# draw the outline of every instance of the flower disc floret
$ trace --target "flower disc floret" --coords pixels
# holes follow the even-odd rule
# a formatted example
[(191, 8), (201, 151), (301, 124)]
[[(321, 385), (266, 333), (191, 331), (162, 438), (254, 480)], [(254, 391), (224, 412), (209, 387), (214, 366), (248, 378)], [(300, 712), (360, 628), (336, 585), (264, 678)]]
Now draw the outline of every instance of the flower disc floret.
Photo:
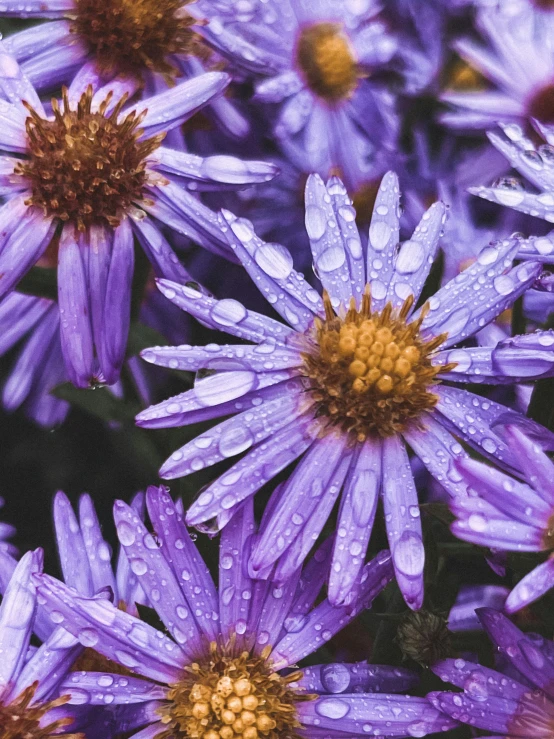
[(59, 218), (62, 222), (73, 222), (81, 232), (91, 225), (106, 223), (113, 227), (118, 225), (135, 200), (143, 199), (143, 190), (147, 183), (146, 159), (161, 143), (165, 134), (160, 134), (145, 140), (139, 140), (142, 132), (140, 126), (146, 111), (137, 116), (133, 111), (120, 121), (119, 116), (127, 98), (125, 94), (107, 114), (112, 98), (110, 93), (96, 111), (92, 110), (93, 91), (90, 86), (73, 109), (70, 104), (67, 90), (63, 89), (63, 109), (52, 99), (53, 120), (42, 118), (30, 105), (26, 105), (29, 115), (26, 124), (29, 151), (27, 160), (18, 162), (14, 170), (16, 174), (26, 179), (32, 194), (25, 204), (40, 207), (46, 216)]
[[(38, 683), (33, 683), (20, 694), (17, 698), (7, 705), (0, 704), (0, 739), (49, 739), (60, 733), (61, 729), (69, 726), (73, 721), (69, 718), (63, 718), (49, 722), (44, 718), (48, 712), (68, 702), (70, 696), (66, 696), (44, 703), (32, 703), (34, 695), (38, 687)], [(84, 739), (83, 734), (63, 734), (72, 739)]]
[(199, 38), (192, 28), (196, 21), (183, 9), (188, 0), (76, 0), (76, 13), (71, 25), (72, 32), (79, 36), (94, 57), (97, 66), (102, 73), (108, 74), (117, 72), (134, 77), (141, 76), (144, 71), (158, 72), (169, 78), (174, 77), (178, 71), (170, 62), (171, 55), (191, 53), (199, 43)]
[(210, 654), (206, 659), (187, 666), (183, 679), (172, 687), (168, 695), (169, 702), (162, 710), (162, 722), (168, 727), (156, 739), (257, 739), (261, 737), (268, 739), (285, 739), (297, 737), (296, 729), (300, 726), (295, 705), (298, 701), (309, 700), (311, 696), (299, 693), (288, 686), (301, 676), (296, 672), (284, 677), (273, 671), (269, 659), (272, 647), (266, 647), (259, 656), (252, 655), (247, 651), (237, 652), (232, 642), (222, 647), (213, 642), (210, 646)]
[(432, 365), (430, 355), (447, 337), (443, 334), (426, 342), (420, 337), (419, 330), (428, 309), (422, 310), (419, 318), (411, 323), (405, 322), (413, 304), (413, 296), (408, 297), (398, 312), (394, 312), (390, 303), (379, 313), (371, 313), (369, 289), (366, 289), (359, 312), (353, 299), (344, 320), (335, 314), (328, 295), (324, 295), (326, 320), (315, 319), (315, 348), (303, 355), (306, 375), (310, 379), (313, 396), (319, 405), (319, 413), (328, 416), (334, 424), (351, 433), (361, 442), (370, 437), (388, 437), (405, 430), (409, 423), (416, 423), (423, 412), (434, 407), (438, 399), (429, 389), (436, 381), (436, 374), (452, 369), (455, 365)]
[(335, 103), (349, 98), (357, 87), (359, 75), (357, 63), (351, 45), (340, 24), (327, 22), (323, 22), (308, 26), (301, 31), (297, 44), (296, 53), (297, 62), (309, 88), (319, 97), (331, 103)]

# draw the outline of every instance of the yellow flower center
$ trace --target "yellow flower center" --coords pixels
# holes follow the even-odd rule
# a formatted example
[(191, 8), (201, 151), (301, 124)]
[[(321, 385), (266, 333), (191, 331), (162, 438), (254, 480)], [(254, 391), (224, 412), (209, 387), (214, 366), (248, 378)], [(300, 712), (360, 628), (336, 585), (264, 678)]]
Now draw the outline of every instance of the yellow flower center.
[[(54, 739), (54, 735), (59, 735), (62, 729), (70, 726), (73, 720), (69, 718), (59, 719), (46, 724), (43, 720), (46, 714), (51, 710), (67, 703), (69, 698), (65, 696), (46, 703), (40, 703), (32, 704), (33, 697), (39, 684), (35, 683), (23, 691), (17, 698), (8, 705), (0, 705), (0, 739)], [(83, 734), (63, 734), (68, 739), (85, 739)]]
[(161, 73), (169, 80), (179, 72), (170, 61), (172, 55), (193, 53), (206, 56), (199, 37), (191, 28), (196, 21), (183, 8), (192, 0), (76, 0), (76, 13), (71, 26), (72, 32), (78, 35), (94, 57), (98, 68), (103, 74), (120, 73), (139, 78), (148, 70)]
[(347, 36), (343, 33), (342, 24), (323, 22), (306, 27), (301, 33), (297, 43), (296, 54), (296, 60), (309, 88), (319, 97), (330, 103), (337, 103), (350, 97), (356, 89), (360, 75), (353, 50)]
[(272, 671), (268, 658), (272, 648), (267, 646), (259, 656), (251, 655), (247, 650), (236, 654), (233, 643), (221, 648), (212, 642), (209, 656), (202, 662), (194, 663), (186, 668), (185, 676), (179, 683), (173, 686), (168, 696), (169, 701), (161, 710), (162, 716), (161, 721), (168, 727), (156, 739), (255, 739), (262, 737), (269, 739), (291, 739), (298, 736), (296, 730), (299, 726), (295, 704), (300, 701), (309, 700), (312, 696), (301, 694), (289, 687), (290, 683), (298, 680), (302, 674), (297, 672), (284, 677)]
[(443, 334), (429, 341), (424, 341), (418, 332), (428, 308), (424, 307), (419, 318), (411, 323), (405, 322), (413, 304), (413, 296), (408, 297), (398, 312), (394, 312), (390, 303), (379, 313), (371, 313), (369, 287), (366, 287), (359, 312), (353, 299), (344, 320), (335, 314), (328, 295), (324, 294), (326, 317), (325, 322), (316, 317), (314, 328), (314, 345), (303, 354), (305, 373), (311, 382), (313, 396), (318, 404), (318, 413), (328, 416), (333, 424), (354, 435), (360, 442), (369, 437), (387, 437), (404, 430), (409, 423), (417, 423), (423, 412), (435, 406), (438, 398), (428, 388), (437, 383), (436, 374), (451, 370), (455, 365), (432, 365), (429, 356), (447, 337)]
[(129, 114), (121, 121), (117, 121), (127, 96), (122, 97), (110, 113), (105, 115), (111, 100), (110, 94), (94, 113), (91, 109), (92, 87), (82, 96), (75, 109), (71, 109), (66, 90), (63, 90), (63, 110), (56, 100), (52, 100), (54, 120), (43, 119), (30, 105), (26, 126), (28, 138), (28, 158), (17, 163), (14, 172), (26, 179), (32, 195), (25, 203), (42, 208), (46, 216), (72, 222), (82, 231), (94, 223), (106, 223), (111, 226), (117, 226), (134, 201), (142, 199), (143, 189), (147, 183), (146, 157), (161, 144), (165, 134), (159, 134), (147, 140), (138, 140), (142, 132), (139, 127), (144, 115)]

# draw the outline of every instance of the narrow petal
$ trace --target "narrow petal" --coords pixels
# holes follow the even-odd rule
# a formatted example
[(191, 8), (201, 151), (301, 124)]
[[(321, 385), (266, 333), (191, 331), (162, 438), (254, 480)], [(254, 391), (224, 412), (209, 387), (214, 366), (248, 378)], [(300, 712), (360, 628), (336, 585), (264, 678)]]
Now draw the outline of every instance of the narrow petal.
[(89, 244), (83, 243), (82, 249), (75, 238), (71, 227), (65, 227), (60, 238), (58, 274), (58, 302), (62, 319), (60, 323), (60, 333), (64, 358), (67, 370), (73, 383), (80, 387), (87, 387), (93, 375), (94, 359), (92, 329), (90, 319), (87, 278), (83, 261), (83, 252), (87, 250)]
[(515, 425), (509, 425), (503, 429), (502, 433), (510, 445), (511, 450), (518, 460), (520, 469), (525, 471), (527, 481), (548, 502), (550, 506), (554, 506), (554, 464), (535, 441), (524, 433)]
[(551, 557), (536, 567), (518, 582), (507, 598), (505, 604), (505, 611), (510, 614), (515, 613), (538, 599), (547, 593), (554, 585), (554, 559)]
[[(345, 246), (339, 224), (339, 213), (335, 211), (334, 204), (323, 181), (319, 175), (313, 173), (308, 179), (305, 191), (305, 200), (306, 206), (305, 223), (310, 242), (315, 268), (324, 288), (328, 293), (336, 311), (340, 305), (347, 306), (352, 295), (360, 301), (363, 285), (358, 282), (356, 286), (358, 294), (353, 293), (353, 288)], [(348, 217), (353, 220), (354, 212), (350, 207)]]
[[(103, 537), (101, 528), (92, 499), (89, 494), (82, 494), (79, 501), (79, 515), (80, 529), (86, 552), (93, 584), (91, 594), (110, 587), (113, 593), (117, 595), (117, 589), (111, 562), (111, 548)], [(78, 591), (82, 594), (87, 594), (82, 591)], [(66, 584), (69, 584), (66, 578)]]
[(0, 39), (0, 88), (9, 102), (15, 105), (20, 105), (22, 101), (25, 101), (33, 107), (40, 115), (44, 116), (45, 112), (41, 101), (35, 89), (26, 76), (13, 56), (6, 52), (3, 42)]
[(294, 664), (315, 651), (352, 620), (365, 608), (369, 608), (376, 595), (393, 579), (394, 573), (390, 553), (386, 551), (380, 553), (364, 567), (356, 595), (356, 601), (346, 606), (334, 607), (326, 599), (300, 620), (300, 628), (297, 619), (290, 622), (291, 631), (284, 636), (275, 647), (272, 653), (273, 668), (277, 670)]
[(295, 330), (304, 331), (313, 323), (314, 315), (321, 310), (322, 304), (320, 296), (293, 267), (293, 259), (288, 249), (280, 244), (266, 243), (255, 234), (251, 223), (245, 219), (239, 219), (224, 209), (221, 213), (221, 226), (230, 246), (262, 294), (275, 309)]
[(376, 512), (379, 493), (382, 484), (381, 473), (381, 445), (379, 441), (369, 439), (357, 450), (343, 493), (333, 554), (333, 566), (330, 572), (328, 591), (329, 602), (334, 605), (342, 605), (350, 592), (363, 566)]
[(382, 179), (376, 199), (370, 223), (367, 253), (367, 281), (371, 286), (372, 310), (381, 311), (385, 305), (388, 292), (388, 288), (394, 272), (394, 258), (396, 247), (399, 241), (400, 190), (397, 175), (393, 172), (388, 172)]
[(34, 552), (27, 552), (18, 563), (7, 587), (0, 608), (0, 652), (2, 656), (0, 663), (0, 694), (4, 694), (9, 688), (11, 682), (16, 680), (24, 664), (30, 641), (37, 606), (36, 597), (36, 589), (32, 580), (33, 574), (41, 567), (42, 555), (39, 549)]
[(200, 184), (216, 184), (220, 189), (223, 184), (238, 187), (270, 181), (278, 172), (277, 167), (270, 162), (243, 160), (233, 156), (225, 155), (216, 155), (204, 157), (161, 146), (155, 152), (155, 157), (158, 163), (156, 168), (161, 171), (186, 178)]
[[(467, 683), (470, 692), (473, 686), (478, 689), (479, 683), (484, 684), (486, 680), (486, 690), (491, 696), (519, 700), (528, 690), (528, 686), (522, 684), (513, 679), (507, 680), (505, 675), (487, 667), (461, 659), (446, 659), (434, 663), (431, 667), (432, 671), (443, 681), (464, 689)], [(469, 681), (473, 681), (473, 685)]]
[(53, 510), (56, 539), (60, 563), (65, 583), (70, 587), (75, 589), (79, 594), (86, 596), (92, 596), (95, 591), (86, 549), (78, 522), (70, 502), (66, 495), (60, 491), (55, 495)]
[(385, 438), (382, 448), (383, 452), (382, 465), (383, 488), (382, 492), (388, 540), (392, 553), (397, 581), (408, 606), (414, 610), (420, 609), (423, 601), (423, 571), (425, 558), (417, 493), (405, 445), (399, 436)]
[[(250, 538), (254, 532), (254, 515), (252, 498), (250, 498), (240, 507), (223, 530), (220, 542), (219, 571), (219, 609), (221, 624), (221, 633), (228, 639), (233, 632), (240, 636), (245, 635), (253, 584), (246, 570), (246, 561)], [(250, 637), (250, 633), (245, 636)]]
[(150, 602), (166, 627), (182, 650), (189, 656), (199, 652), (201, 644), (200, 633), (189, 606), (173, 571), (154, 539), (133, 509), (122, 501), (116, 501), (114, 505), (114, 518), (119, 539), (127, 554), (132, 571), (136, 574)]
[(74, 0), (30, 0), (30, 2), (26, 2), (23, 9), (19, 0), (6, 0), (3, 3), (3, 12), (6, 16), (47, 18), (50, 17), (62, 17), (74, 10)]
[(498, 697), (487, 697), (483, 700), (480, 695), (475, 699), (464, 693), (433, 692), (427, 697), (437, 709), (455, 720), (459, 719), (473, 727), (508, 735), (511, 733), (509, 727), (518, 707), (518, 702)]
[(106, 657), (141, 675), (161, 683), (175, 682), (180, 679), (185, 661), (183, 653), (173, 641), (141, 620), (119, 610), (104, 599), (81, 597), (53, 578), (45, 575), (40, 578), (38, 589), (44, 600), (43, 606), (53, 620), (73, 634), (84, 646), (92, 647)]
[(169, 131), (179, 126), (203, 107), (213, 98), (222, 94), (232, 78), (224, 72), (208, 72), (174, 86), (144, 101), (124, 110), (122, 115), (126, 116), (133, 111), (138, 115), (147, 110), (141, 126), (144, 137), (149, 137), (163, 131)]
[(124, 677), (120, 675), (97, 672), (82, 672), (72, 672), (60, 686), (60, 694), (70, 696), (69, 704), (82, 705), (113, 705), (139, 703), (167, 699), (168, 688), (148, 682), (141, 678)]
[(554, 332), (550, 330), (536, 332), (532, 334), (516, 336), (500, 342), (494, 349), (492, 353), (492, 362), (495, 374), (509, 378), (512, 382), (525, 381), (554, 376)]
[(302, 383), (298, 381), (290, 381), (276, 399), (264, 402), (227, 420), (192, 440), (173, 453), (160, 469), (160, 476), (166, 479), (171, 479), (189, 474), (199, 469), (211, 466), (222, 460), (239, 454), (268, 438), (297, 417), (307, 409), (302, 397)]
[(303, 676), (298, 682), (298, 686), (309, 693), (328, 694), (355, 693), (401, 693), (409, 690), (417, 686), (418, 680), (416, 673), (409, 669), (371, 664), (364, 662), (351, 664), (341, 663), (318, 665), (312, 667), (302, 668)]
[(219, 632), (219, 611), (217, 591), (209, 571), (191, 537), (166, 488), (150, 486), (147, 491), (147, 502), (149, 515), (161, 544), (162, 552), (179, 581), (181, 589), (200, 628), (210, 641), (215, 641)]
[[(14, 287), (21, 278), (37, 261), (47, 248), (54, 234), (56, 226), (55, 222), (43, 216), (41, 212), (36, 212), (29, 211), (21, 222), (9, 235), (0, 252), (0, 296), (4, 295)], [(12, 200), (3, 207), (10, 208)]]
[(223, 512), (231, 509), (257, 491), (266, 483), (297, 458), (311, 445), (321, 429), (322, 422), (315, 420), (309, 415), (296, 420), (274, 435), (269, 443), (256, 446), (217, 480), (206, 488), (188, 511), (187, 522), (192, 526), (209, 520)]
[(133, 220), (132, 224), (133, 230), (153, 267), (157, 277), (164, 278), (183, 284), (190, 282), (194, 283), (194, 280), (182, 264), (170, 245), (154, 222), (146, 215), (144, 218)]
[(416, 303), (437, 254), (440, 236), (446, 219), (446, 206), (441, 202), (436, 202), (424, 213), (412, 236), (409, 240), (402, 243), (394, 264), (394, 271), (388, 288), (386, 300), (392, 302), (394, 307), (399, 308), (410, 295), (414, 296)]

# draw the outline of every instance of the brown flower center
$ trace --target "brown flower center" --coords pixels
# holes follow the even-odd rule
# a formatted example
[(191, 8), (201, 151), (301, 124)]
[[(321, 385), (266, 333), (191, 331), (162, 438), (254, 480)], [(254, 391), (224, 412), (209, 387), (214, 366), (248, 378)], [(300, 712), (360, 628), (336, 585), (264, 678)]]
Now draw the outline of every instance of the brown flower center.
[(171, 80), (179, 71), (171, 62), (171, 55), (194, 53), (200, 49), (200, 39), (192, 28), (196, 21), (183, 8), (192, 0), (76, 0), (76, 11), (71, 30), (80, 37), (94, 57), (100, 72), (107, 74), (120, 73), (139, 78), (148, 70), (160, 73)]
[(63, 92), (63, 109), (52, 99), (54, 120), (43, 119), (30, 105), (26, 126), (28, 138), (28, 158), (17, 163), (14, 172), (26, 179), (32, 194), (26, 204), (41, 207), (46, 216), (72, 222), (82, 231), (92, 224), (107, 223), (115, 228), (134, 202), (143, 198), (143, 191), (147, 182), (146, 157), (161, 144), (164, 134), (138, 141), (142, 132), (139, 127), (145, 113), (137, 115), (133, 112), (119, 121), (120, 112), (127, 99), (124, 95), (107, 116), (106, 112), (111, 100), (111, 93), (100, 105), (97, 112), (91, 111), (92, 91), (91, 87), (82, 96), (75, 109), (71, 109), (65, 88)]
[(230, 739), (256, 739), (261, 736), (270, 739), (292, 739), (298, 736), (296, 730), (299, 726), (295, 704), (300, 701), (310, 700), (312, 696), (301, 694), (289, 687), (290, 683), (298, 680), (302, 674), (297, 672), (284, 677), (272, 671), (269, 659), (271, 648), (267, 646), (259, 656), (252, 655), (247, 651), (237, 652), (232, 643), (223, 648), (212, 642), (209, 656), (203, 661), (188, 666), (182, 680), (171, 688), (168, 703), (161, 709), (162, 715), (161, 721), (168, 727), (156, 739)]
[(350, 97), (356, 89), (360, 75), (352, 47), (340, 24), (323, 22), (306, 27), (301, 33), (297, 43), (296, 52), (296, 59), (302, 74), (309, 88), (318, 96), (330, 103), (337, 103)]
[[(58, 719), (49, 723), (44, 723), (43, 719), (49, 711), (67, 703), (69, 698), (65, 696), (46, 703), (40, 703), (32, 704), (33, 697), (39, 684), (35, 683), (23, 691), (17, 698), (8, 705), (0, 705), (0, 739), (50, 739), (59, 734), (61, 729), (70, 726), (73, 720), (69, 718)], [(69, 739), (85, 739), (84, 734), (63, 734)]]
[(554, 123), (554, 82), (541, 88), (531, 96), (527, 104), (527, 113), (529, 117), (535, 118), (544, 123)]
[(554, 0), (531, 0), (531, 4), (538, 8), (542, 10), (548, 10), (546, 11), (554, 10)]
[(324, 294), (326, 317), (325, 322), (316, 317), (314, 348), (303, 354), (305, 373), (312, 383), (312, 394), (319, 406), (319, 413), (329, 417), (332, 423), (355, 435), (358, 441), (364, 441), (368, 437), (387, 437), (403, 431), (411, 421), (417, 423), (423, 412), (433, 407), (438, 399), (428, 388), (437, 383), (436, 374), (452, 369), (455, 365), (431, 365), (430, 354), (446, 339), (446, 333), (426, 342), (419, 336), (419, 329), (428, 309), (424, 307), (419, 318), (411, 323), (405, 322), (413, 304), (413, 296), (408, 297), (398, 312), (394, 312), (390, 303), (379, 313), (371, 313), (369, 287), (366, 287), (359, 312), (353, 299), (344, 320), (335, 314), (328, 295)]

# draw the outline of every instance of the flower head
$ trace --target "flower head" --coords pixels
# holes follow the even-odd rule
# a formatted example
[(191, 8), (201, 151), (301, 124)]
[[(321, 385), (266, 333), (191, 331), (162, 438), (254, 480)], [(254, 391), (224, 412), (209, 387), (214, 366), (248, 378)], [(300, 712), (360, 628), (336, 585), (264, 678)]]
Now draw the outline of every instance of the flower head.
[(506, 674), (462, 659), (452, 659), (437, 663), (432, 668), (442, 680), (463, 689), (463, 692), (437, 692), (427, 695), (433, 705), (454, 719), (493, 734), (528, 739), (550, 735), (552, 728), (552, 715), (554, 708), (554, 696), (552, 689), (554, 674), (552, 659), (554, 644), (550, 641), (534, 635), (523, 633), (500, 612), (487, 608), (478, 610), (479, 618), (501, 657), (506, 661)]
[(318, 176), (310, 177), (306, 191), (306, 223), (316, 271), (324, 287), (323, 297), (294, 270), (292, 258), (284, 246), (261, 242), (249, 222), (224, 212), (222, 225), (236, 254), (285, 324), (251, 311), (235, 300), (216, 300), (174, 283), (159, 282), (165, 296), (209, 325), (251, 342), (247, 345), (155, 347), (142, 352), (147, 361), (180, 369), (213, 371), (197, 381), (194, 389), (138, 414), (138, 424), (148, 427), (178, 426), (223, 416), (234, 416), (177, 450), (160, 469), (163, 478), (179, 477), (245, 452), (231, 468), (203, 491), (186, 516), (192, 526), (213, 520), (218, 528), (226, 524), (236, 507), (296, 459), (300, 462), (283, 487), (278, 487), (250, 560), (251, 572), (264, 577), (275, 563), (274, 577), (283, 582), (295, 571), (314, 543), (342, 490), (342, 498), (329, 585), (331, 603), (345, 603), (362, 566), (379, 498), (383, 499), (386, 524), (397, 578), (408, 603), (415, 609), (422, 603), (424, 556), (418, 502), (405, 441), (452, 495), (466, 495), (466, 488), (451, 462), (466, 455), (455, 436), (502, 464), (510, 466), (508, 449), (490, 426), (507, 408), (448, 383), (472, 382), (505, 383), (521, 376), (549, 375), (554, 369), (548, 357), (540, 368), (526, 364), (523, 353), (505, 350), (501, 367), (494, 361), (498, 347), (452, 348), (493, 320), (536, 280), (541, 264), (528, 262), (512, 269), (511, 261), (518, 248), (516, 239), (488, 246), (474, 263), (418, 309), (417, 302), (437, 250), (446, 209), (440, 202), (429, 208), (411, 238), (398, 247), (398, 182), (391, 172), (382, 181), (371, 220), (367, 253), (364, 257), (351, 202), (341, 181), (333, 177), (326, 186)]
[[(430, 707), (425, 699), (372, 692), (404, 690), (413, 684), (413, 674), (408, 670), (358, 664), (317, 665), (298, 672), (295, 664), (327, 641), (371, 602), (393, 576), (389, 552), (383, 552), (365, 567), (351, 606), (333, 607), (326, 598), (315, 606), (329, 563), (330, 545), (324, 544), (303, 570), (299, 569), (283, 587), (249, 578), (241, 558), (256, 534), (251, 500), (239, 509), (221, 536), (218, 589), (215, 585), (166, 489), (148, 488), (146, 499), (156, 539), (150, 534), (135, 512), (123, 503), (115, 502), (115, 517), (118, 534), (133, 569), (170, 637), (101, 598), (84, 598), (50, 577), (42, 576), (39, 589), (49, 612), (80, 640), (145, 679), (129, 678), (129, 684), (107, 685), (101, 694), (87, 692), (89, 706), (110, 695), (113, 706), (132, 702), (142, 706), (143, 721), (134, 728), (150, 727), (136, 736), (208, 739), (248, 739), (329, 734), (405, 736), (449, 729), (453, 724)], [(75, 695), (83, 695), (78, 673), (72, 678)]]
[[(452, 524), (452, 530), (459, 538), (499, 550), (519, 552), (537, 552), (554, 550), (554, 465), (541, 448), (538, 442), (528, 436), (516, 426), (507, 426), (503, 434), (509, 442), (511, 452), (518, 461), (525, 482), (511, 477), (480, 462), (468, 459), (458, 462), (458, 468), (470, 487), (473, 495), (463, 500), (459, 499), (450, 504), (458, 520)], [(505, 609), (509, 612), (517, 611), (540, 597), (554, 585), (554, 560), (552, 556), (535, 568), (518, 583), (506, 600)]]
[(62, 93), (62, 101), (52, 100), (53, 115), (47, 114), (36, 92), (13, 58), (2, 51), (0, 58), (0, 83), (9, 102), (0, 99), (0, 116), (3, 122), (0, 147), (12, 155), (3, 157), (0, 187), (8, 201), (0, 210), (4, 236), (0, 249), (0, 296), (6, 295), (26, 272), (48, 252), (50, 261), (58, 261), (58, 299), (61, 315), (61, 342), (68, 376), (77, 386), (116, 382), (123, 362), (130, 317), (130, 298), (134, 264), (134, 239), (141, 243), (157, 274), (186, 281), (190, 279), (152, 217), (218, 253), (230, 253), (216, 225), (216, 216), (176, 182), (243, 183), (267, 179), (273, 166), (253, 162), (253, 169), (233, 157), (197, 157), (160, 145), (163, 137), (227, 87), (229, 76), (218, 72), (204, 74), (131, 106), (126, 105), (130, 85), (119, 79), (102, 87), (100, 78), (90, 70), (79, 77)]

